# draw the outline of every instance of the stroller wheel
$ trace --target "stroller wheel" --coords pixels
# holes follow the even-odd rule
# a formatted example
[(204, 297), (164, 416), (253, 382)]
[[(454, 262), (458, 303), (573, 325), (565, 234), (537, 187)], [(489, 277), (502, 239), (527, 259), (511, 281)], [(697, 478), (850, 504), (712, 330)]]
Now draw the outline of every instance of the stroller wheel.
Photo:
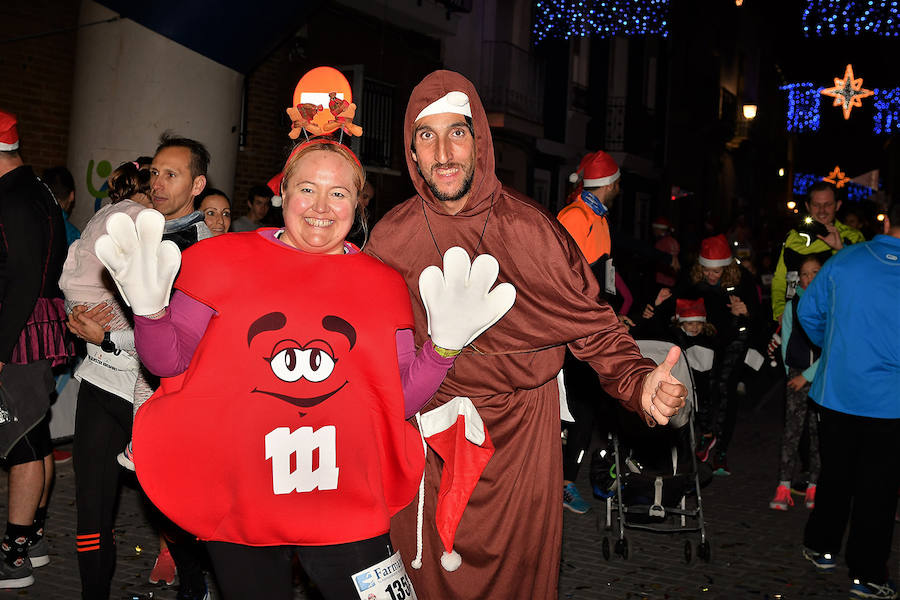
[(615, 552), (620, 555), (623, 559), (627, 560), (630, 558), (630, 554), (628, 542), (627, 538), (624, 537), (617, 541), (615, 548)]
[[(686, 564), (690, 564), (692, 559), (692, 546), (690, 541), (686, 540), (684, 544), (684, 559)], [(698, 549), (698, 555), (699, 553), (699, 547)]]
[(711, 546), (709, 540), (704, 540), (698, 545), (697, 550), (697, 556), (707, 563), (710, 562), (712, 557), (711, 552)]
[(601, 547), (603, 557), (606, 561), (610, 560), (611, 553), (610, 548), (610, 542), (608, 537), (603, 537)]

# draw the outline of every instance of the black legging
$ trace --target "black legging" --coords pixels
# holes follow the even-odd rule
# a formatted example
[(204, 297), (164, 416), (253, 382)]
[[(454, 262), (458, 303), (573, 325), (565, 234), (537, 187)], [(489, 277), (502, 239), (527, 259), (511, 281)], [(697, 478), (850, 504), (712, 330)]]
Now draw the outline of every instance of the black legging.
[(77, 553), (84, 600), (105, 600), (109, 597), (116, 556), (113, 532), (115, 520), (115, 509), (123, 471), (116, 459), (117, 454), (122, 451), (130, 438), (132, 422), (132, 403), (83, 380), (78, 393), (73, 451), (73, 464), (76, 476), (77, 535)]
[[(131, 403), (86, 381), (82, 381), (78, 393), (73, 451), (73, 457), (76, 480), (77, 534), (76, 542), (83, 600), (107, 600), (110, 595), (110, 587), (115, 567), (116, 553), (114, 538), (115, 514), (123, 470), (116, 458), (131, 438), (133, 411)], [(201, 554), (192, 538), (161, 517), (171, 553), (178, 569), (180, 585), (195, 590), (204, 585), (200, 558)]]
[(225, 600), (289, 600), (293, 598), (291, 560), (293, 551), (297, 552), (304, 570), (327, 600), (342, 600), (359, 597), (350, 576), (391, 556), (393, 552), (389, 535), (385, 534), (377, 537), (350, 543), (321, 546), (267, 546), (257, 547), (221, 542), (207, 542), (206, 546), (216, 574), (216, 578)]

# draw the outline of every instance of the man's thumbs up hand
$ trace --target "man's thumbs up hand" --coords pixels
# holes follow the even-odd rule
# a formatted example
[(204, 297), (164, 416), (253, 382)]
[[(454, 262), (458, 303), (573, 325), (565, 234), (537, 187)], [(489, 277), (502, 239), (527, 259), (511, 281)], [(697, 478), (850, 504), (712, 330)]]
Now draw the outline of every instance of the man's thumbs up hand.
[(671, 375), (671, 370), (677, 363), (682, 352), (678, 346), (673, 346), (669, 351), (664, 361), (646, 376), (644, 380), (641, 397), (641, 405), (646, 423), (651, 427), (657, 424), (666, 425), (670, 417), (676, 414), (684, 406), (687, 393), (687, 388)]

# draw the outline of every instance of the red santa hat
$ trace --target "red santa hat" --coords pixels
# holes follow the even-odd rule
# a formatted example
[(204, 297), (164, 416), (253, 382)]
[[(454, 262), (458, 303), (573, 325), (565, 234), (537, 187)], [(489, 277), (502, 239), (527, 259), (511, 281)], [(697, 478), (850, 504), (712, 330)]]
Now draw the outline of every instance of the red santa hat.
[[(471, 400), (466, 397), (456, 397), (445, 404), (419, 416), (420, 431), (431, 449), (437, 453), (444, 461), (436, 509), (435, 522), (444, 550), (440, 562), (446, 571), (456, 571), (461, 564), (462, 558), (453, 548), (455, 534), (467, 503), (484, 469), (494, 452), (494, 448), (483, 422)], [(422, 564), (421, 530), (418, 536), (417, 554), (411, 565), (418, 570)], [(424, 481), (423, 474), (423, 484), (420, 489), (418, 525), (421, 529), (422, 520)]]
[(701, 243), (701, 249), (699, 258), (699, 262), (702, 266), (714, 268), (727, 266), (731, 264), (733, 260), (730, 247), (726, 238), (723, 234), (704, 239)]
[(664, 217), (660, 216), (655, 219), (654, 220), (651, 225), (653, 228), (658, 229), (669, 231), (673, 228), (670, 221)]
[(676, 317), (679, 322), (694, 322), (692, 321), (702, 322), (706, 322), (706, 313), (705, 304), (703, 298), (699, 298), (695, 300), (687, 299), (676, 299)]
[(19, 147), (19, 138), (16, 125), (17, 123), (15, 116), (0, 109), (0, 151), (16, 151)]
[(595, 188), (609, 185), (615, 182), (620, 176), (620, 171), (616, 163), (609, 154), (602, 151), (598, 151), (584, 156), (579, 164), (577, 171), (569, 176), (569, 181), (574, 184), (581, 180), (584, 188)]

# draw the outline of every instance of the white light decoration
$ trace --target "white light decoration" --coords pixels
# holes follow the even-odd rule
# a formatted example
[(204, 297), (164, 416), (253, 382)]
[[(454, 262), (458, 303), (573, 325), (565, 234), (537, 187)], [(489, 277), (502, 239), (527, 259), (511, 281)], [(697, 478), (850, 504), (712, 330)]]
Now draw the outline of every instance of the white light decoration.
[(844, 0), (808, 0), (802, 19), (803, 33), (808, 37), (872, 35), (891, 37), (900, 36), (900, 9), (896, 0), (866, 0), (855, 2)]
[(647, 35), (658, 34), (665, 38), (668, 34), (668, 16), (669, 0), (537, 0), (535, 4), (533, 32), (535, 45), (546, 39), (570, 39), (576, 37), (588, 37), (607, 38), (617, 35)]

